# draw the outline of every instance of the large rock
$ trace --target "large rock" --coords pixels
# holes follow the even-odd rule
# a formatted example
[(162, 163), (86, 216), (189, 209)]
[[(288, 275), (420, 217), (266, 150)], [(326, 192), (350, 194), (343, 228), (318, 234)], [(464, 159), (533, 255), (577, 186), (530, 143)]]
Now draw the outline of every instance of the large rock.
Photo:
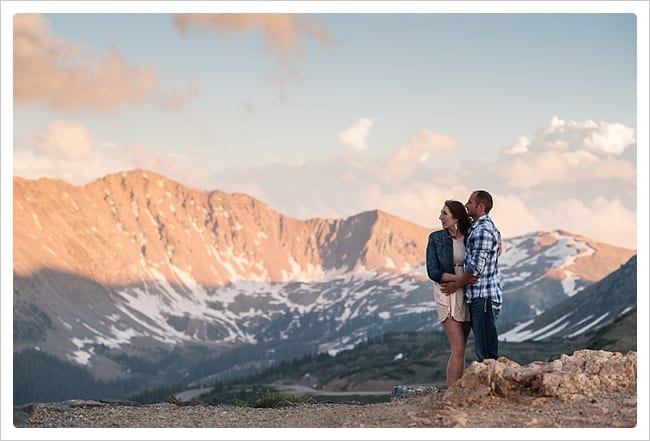
[(391, 401), (399, 400), (416, 396), (421, 396), (428, 395), (440, 392), (440, 389), (435, 386), (417, 385), (398, 385), (393, 388), (391, 395)]

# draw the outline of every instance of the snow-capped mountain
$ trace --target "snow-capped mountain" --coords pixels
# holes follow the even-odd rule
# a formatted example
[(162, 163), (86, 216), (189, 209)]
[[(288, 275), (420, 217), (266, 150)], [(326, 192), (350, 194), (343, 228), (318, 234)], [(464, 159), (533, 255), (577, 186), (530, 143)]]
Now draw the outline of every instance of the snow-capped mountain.
[[(391, 330), (422, 330), (437, 326), (431, 282), (426, 278), (424, 259), (429, 229), (377, 210), (341, 219), (297, 220), (278, 213), (262, 202), (246, 195), (193, 189), (148, 171), (139, 170), (110, 175), (84, 186), (74, 186), (58, 180), (14, 178), (14, 351), (33, 347), (92, 368), (94, 374), (109, 378), (123, 375), (122, 366), (114, 360), (117, 353), (143, 358), (154, 357), (159, 349), (197, 344), (214, 350), (241, 344), (270, 344), (281, 341), (314, 342), (321, 351), (335, 352), (365, 340), (368, 336)], [(558, 304), (620, 267), (636, 252), (596, 242), (563, 231), (533, 233), (504, 241), (501, 270), (505, 281), (503, 323), (522, 321)]]
[(504, 307), (500, 320), (507, 323), (515, 322), (525, 318), (538, 315), (553, 306), (575, 295), (583, 289), (617, 269), (633, 255), (635, 251), (615, 247), (594, 241), (588, 238), (562, 231), (537, 232), (511, 239), (504, 240), (505, 251), (500, 260), (500, 264), (504, 293)]

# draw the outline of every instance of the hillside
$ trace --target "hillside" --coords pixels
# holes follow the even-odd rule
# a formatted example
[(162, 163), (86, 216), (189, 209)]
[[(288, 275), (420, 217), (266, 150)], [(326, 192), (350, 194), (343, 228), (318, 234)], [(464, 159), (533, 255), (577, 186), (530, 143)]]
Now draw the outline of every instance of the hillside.
[[(602, 279), (580, 291), (564, 301), (559, 303), (540, 314), (504, 332), (499, 335), (500, 340), (511, 341), (521, 341), (528, 340), (539, 341), (559, 337), (571, 337), (592, 332), (600, 327), (610, 324), (632, 310), (636, 310), (637, 298), (637, 257), (635, 254), (622, 266)], [(614, 294), (616, 301), (611, 301)], [(636, 337), (636, 332), (631, 335)]]

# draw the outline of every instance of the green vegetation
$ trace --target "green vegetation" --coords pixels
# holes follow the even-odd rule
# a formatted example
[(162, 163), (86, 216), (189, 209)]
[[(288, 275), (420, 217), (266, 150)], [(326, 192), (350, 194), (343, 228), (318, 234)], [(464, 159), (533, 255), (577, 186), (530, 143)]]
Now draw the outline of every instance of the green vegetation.
[(308, 403), (312, 401), (311, 397), (299, 396), (293, 394), (277, 392), (268, 390), (263, 393), (261, 397), (256, 400), (253, 407), (258, 408), (273, 408), (305, 403)]
[(244, 401), (240, 399), (234, 399), (233, 405), (236, 407), (247, 407), (247, 403)]

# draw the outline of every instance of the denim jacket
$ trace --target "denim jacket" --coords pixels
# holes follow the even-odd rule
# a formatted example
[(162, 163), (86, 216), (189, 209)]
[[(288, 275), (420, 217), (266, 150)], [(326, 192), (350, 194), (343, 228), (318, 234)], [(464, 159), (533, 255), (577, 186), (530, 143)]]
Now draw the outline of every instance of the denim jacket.
[(454, 274), (453, 243), (451, 238), (446, 230), (443, 229), (430, 233), (426, 253), (426, 266), (428, 277), (433, 281), (440, 283), (442, 280), (442, 273), (449, 273)]

